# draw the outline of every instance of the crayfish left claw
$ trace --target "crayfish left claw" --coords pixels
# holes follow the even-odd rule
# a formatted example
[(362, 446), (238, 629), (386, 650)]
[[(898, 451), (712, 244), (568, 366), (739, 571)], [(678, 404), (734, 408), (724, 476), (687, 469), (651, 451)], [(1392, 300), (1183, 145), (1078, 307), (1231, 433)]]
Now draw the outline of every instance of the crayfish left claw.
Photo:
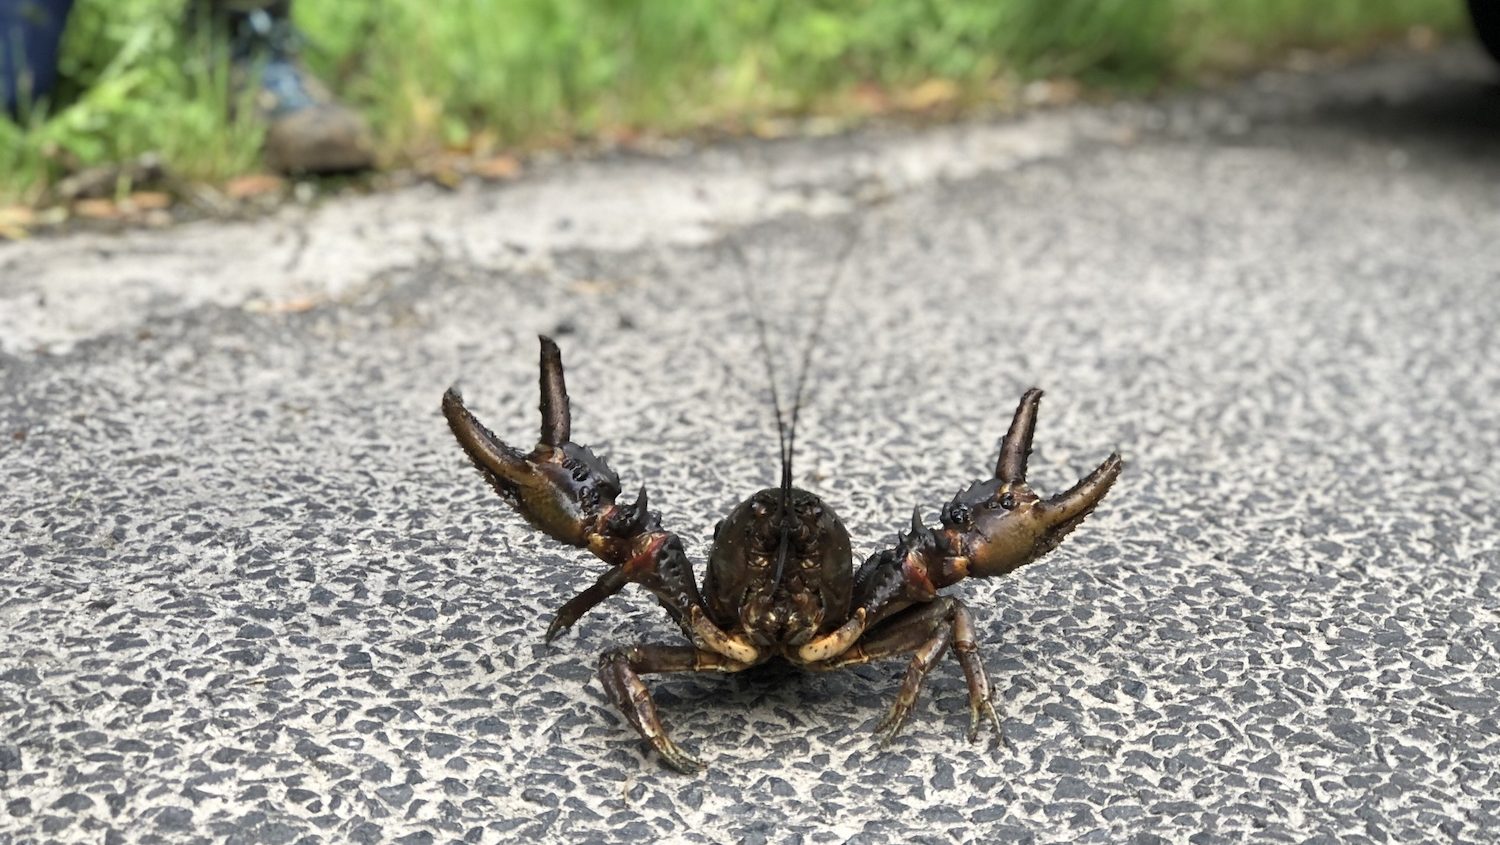
[(510, 501), (519, 494), (519, 485), (531, 472), (525, 455), (499, 439), (467, 410), (461, 395), (456, 387), (450, 387), (443, 396), (442, 408), (451, 430), (470, 459), (487, 477), (503, 497)]
[(642, 484), (634, 502), (627, 506), (617, 506), (609, 515), (604, 529), (607, 534), (618, 537), (627, 537), (646, 532), (652, 527), (647, 490)]
[(444, 395), (443, 410), (450, 427), (465, 452), (496, 489), (523, 517), (553, 538), (573, 546), (585, 546), (599, 516), (611, 507), (620, 491), (619, 479), (606, 463), (586, 447), (571, 441), (569, 404), (558, 347), (545, 336), (541, 339), (540, 382), (542, 426), (539, 442), (529, 454), (523, 454), (498, 438), (467, 410), (459, 393), (452, 388)]
[(530, 523), (555, 540), (587, 550), (611, 566), (597, 581), (562, 607), (545, 634), (548, 641), (576, 622), (583, 614), (630, 583), (638, 583), (655, 595), (677, 620), (702, 603), (681, 539), (663, 529), (657, 516), (651, 512), (644, 485), (632, 504), (616, 504), (621, 490), (618, 475), (586, 446), (571, 441), (570, 408), (560, 351), (551, 338), (540, 337), (540, 402), (541, 424), (539, 440), (530, 453), (522, 453), (499, 439), (468, 411), (456, 389), (446, 391), (441, 405), (449, 426), (468, 457), (508, 504)]
[(551, 446), (560, 446), (570, 440), (570, 403), (566, 388), (560, 350), (552, 339), (546, 336), (540, 336), (540, 407), (542, 418), (540, 441)]

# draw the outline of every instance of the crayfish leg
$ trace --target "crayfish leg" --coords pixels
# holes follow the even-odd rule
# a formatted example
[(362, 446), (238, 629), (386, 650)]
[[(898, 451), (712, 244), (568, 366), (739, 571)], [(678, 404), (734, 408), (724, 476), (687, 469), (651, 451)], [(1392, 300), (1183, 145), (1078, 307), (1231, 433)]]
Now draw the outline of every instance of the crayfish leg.
[(601, 655), (598, 667), (598, 674), (609, 698), (641, 736), (657, 751), (668, 766), (684, 774), (696, 774), (706, 767), (701, 761), (684, 751), (667, 735), (648, 687), (640, 676), (644, 674), (679, 672), (738, 672), (752, 665), (734, 661), (722, 655), (688, 646), (652, 644), (615, 649)]
[(555, 615), (544, 636), (544, 642), (550, 644), (557, 635), (568, 629), (592, 608), (620, 591), (630, 582), (623, 566), (614, 566), (601, 575), (595, 582), (563, 605)]
[(970, 725), (967, 738), (970, 743), (977, 741), (982, 719), (987, 719), (1003, 744), (1010, 745), (993, 704), (992, 698), (993, 688), (987, 677), (978, 649), (973, 621), (965, 606), (955, 599), (952, 628), (953, 633), (952, 650), (964, 673), (969, 695), (970, 711)]
[(926, 676), (947, 649), (952, 649), (964, 673), (969, 695), (970, 713), (969, 741), (976, 740), (981, 720), (987, 718), (1004, 742), (1004, 735), (991, 699), (991, 687), (977, 651), (974, 625), (966, 607), (956, 597), (940, 596), (932, 601), (911, 607), (884, 621), (847, 651), (817, 667), (821, 670), (861, 664), (901, 654), (912, 654), (911, 660), (891, 709), (875, 730), (883, 743), (889, 743), (903, 728), (917, 699)]

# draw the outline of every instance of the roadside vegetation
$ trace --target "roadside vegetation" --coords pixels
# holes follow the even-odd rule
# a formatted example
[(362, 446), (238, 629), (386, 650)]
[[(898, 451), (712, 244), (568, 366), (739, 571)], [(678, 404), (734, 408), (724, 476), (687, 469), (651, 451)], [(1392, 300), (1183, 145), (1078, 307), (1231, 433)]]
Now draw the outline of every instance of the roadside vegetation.
[[(371, 0), (367, 3), (297, 0), (296, 15), (311, 41), (306, 60), (346, 100), (370, 117), (384, 162), (397, 168), (442, 155), (494, 156), (532, 148), (696, 131), (769, 132), (787, 119), (826, 114), (840, 120), (893, 111), (951, 114), (982, 105), (1003, 108), (1018, 102), (1028, 83), (1045, 81), (1067, 91), (1141, 91), (1255, 67), (1298, 48), (1359, 50), (1391, 40), (1438, 37), (1462, 29), (1461, 0), (857, 0), (441, 0)], [(180, 38), (181, 0), (80, 0), (64, 44), (62, 87), (50, 103), (38, 103), (17, 123), (0, 118), (0, 206), (55, 204), (58, 181), (81, 170), (157, 156), (177, 182), (217, 184), (258, 171), (259, 134), (253, 121), (238, 120), (223, 57)], [(122, 167), (114, 188), (127, 193), (136, 179)]]

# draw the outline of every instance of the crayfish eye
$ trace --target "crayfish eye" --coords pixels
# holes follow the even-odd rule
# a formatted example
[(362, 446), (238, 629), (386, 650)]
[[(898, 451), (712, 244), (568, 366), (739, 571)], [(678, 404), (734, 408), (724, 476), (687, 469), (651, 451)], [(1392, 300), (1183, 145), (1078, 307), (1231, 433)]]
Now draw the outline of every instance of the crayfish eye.
[(1000, 506), (1006, 510), (1010, 510), (1014, 508), (1016, 504), (1015, 498), (1013, 494), (1007, 491), (1000, 499)]

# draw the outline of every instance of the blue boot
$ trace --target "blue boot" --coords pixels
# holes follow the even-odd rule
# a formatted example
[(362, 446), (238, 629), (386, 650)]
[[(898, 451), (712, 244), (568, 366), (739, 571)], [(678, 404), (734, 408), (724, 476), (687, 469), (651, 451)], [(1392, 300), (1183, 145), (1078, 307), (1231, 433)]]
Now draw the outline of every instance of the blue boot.
[(199, 0), (196, 7), (229, 41), (236, 75), (259, 86), (254, 102), (267, 125), (264, 155), (268, 166), (283, 173), (330, 173), (360, 170), (373, 166), (374, 156), (368, 126), (359, 114), (336, 101), (323, 86), (297, 60), (303, 40), (290, 19), (290, 0), (267, 2), (220, 0)]
[(0, 104), (9, 115), (19, 116), (35, 102), (49, 93), (56, 81), (58, 49), (66, 20), (74, 0), (0, 0)]

